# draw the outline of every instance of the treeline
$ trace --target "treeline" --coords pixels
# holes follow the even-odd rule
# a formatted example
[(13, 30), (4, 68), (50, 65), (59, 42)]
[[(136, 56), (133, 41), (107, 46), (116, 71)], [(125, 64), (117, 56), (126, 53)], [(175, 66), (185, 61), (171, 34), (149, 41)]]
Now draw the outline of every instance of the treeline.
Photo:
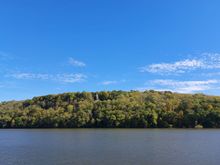
[(113, 91), (109, 92), (105, 91), (99, 92), (85, 92), (67, 93), (56, 95), (50, 95), (39, 97), (35, 97), (30, 100), (4, 102), (0, 103), (0, 128), (196, 128), (220, 128), (220, 97), (216, 96), (208, 96), (201, 94), (180, 94), (168, 92), (151, 91), (142, 92), (134, 91), (127, 92), (123, 91)]

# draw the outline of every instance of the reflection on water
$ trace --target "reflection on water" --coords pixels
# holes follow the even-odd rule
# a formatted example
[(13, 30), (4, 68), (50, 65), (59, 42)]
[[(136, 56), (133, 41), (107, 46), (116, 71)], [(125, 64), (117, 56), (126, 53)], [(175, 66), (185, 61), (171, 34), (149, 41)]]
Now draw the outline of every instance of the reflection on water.
[(123, 165), (121, 164), (132, 165), (136, 164), (163, 165), (186, 165), (191, 164), (208, 165), (218, 165), (220, 162), (220, 130), (214, 129), (203, 129), (199, 130), (181, 129), (35, 129), (37, 130), (19, 129), (17, 130), (11, 129), (9, 130), (0, 130), (0, 165), (52, 165), (85, 164), (104, 164), (106, 165), (115, 164)]

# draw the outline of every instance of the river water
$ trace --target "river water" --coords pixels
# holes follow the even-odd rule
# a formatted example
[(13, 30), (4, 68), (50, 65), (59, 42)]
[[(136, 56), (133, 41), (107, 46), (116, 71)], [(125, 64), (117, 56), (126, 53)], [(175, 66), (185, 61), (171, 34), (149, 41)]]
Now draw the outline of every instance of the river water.
[(220, 130), (216, 129), (2, 129), (0, 132), (0, 165), (74, 165), (76, 164), (83, 165), (91, 164), (98, 165), (166, 165), (220, 165)]

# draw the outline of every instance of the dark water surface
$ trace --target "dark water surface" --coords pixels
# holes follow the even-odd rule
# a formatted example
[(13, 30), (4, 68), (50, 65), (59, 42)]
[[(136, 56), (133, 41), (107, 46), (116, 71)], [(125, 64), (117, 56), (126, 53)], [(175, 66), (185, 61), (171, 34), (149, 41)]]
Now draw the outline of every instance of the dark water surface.
[(0, 130), (0, 165), (69, 165), (76, 164), (113, 165), (141, 165), (139, 164), (151, 165), (220, 165), (220, 130), (214, 129), (207, 130), (205, 129), (198, 130), (176, 129), (39, 129), (33, 130), (23, 129), (17, 130), (11, 129), (9, 130)]

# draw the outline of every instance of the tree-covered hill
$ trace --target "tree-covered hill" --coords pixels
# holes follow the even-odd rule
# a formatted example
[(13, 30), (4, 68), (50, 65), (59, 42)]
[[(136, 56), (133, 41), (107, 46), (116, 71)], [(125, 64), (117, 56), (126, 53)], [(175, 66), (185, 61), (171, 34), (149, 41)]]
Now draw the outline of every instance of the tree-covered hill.
[(180, 94), (168, 92), (146, 91), (145, 92), (131, 91), (127, 92), (123, 91), (103, 91), (101, 92), (83, 92), (67, 93), (55, 95), (50, 95), (38, 97), (34, 97), (33, 99), (22, 101), (12, 101), (0, 103), (0, 128), (171, 128), (169, 127), (178, 128), (220, 128), (220, 97), (216, 96), (208, 96), (201, 94)]

